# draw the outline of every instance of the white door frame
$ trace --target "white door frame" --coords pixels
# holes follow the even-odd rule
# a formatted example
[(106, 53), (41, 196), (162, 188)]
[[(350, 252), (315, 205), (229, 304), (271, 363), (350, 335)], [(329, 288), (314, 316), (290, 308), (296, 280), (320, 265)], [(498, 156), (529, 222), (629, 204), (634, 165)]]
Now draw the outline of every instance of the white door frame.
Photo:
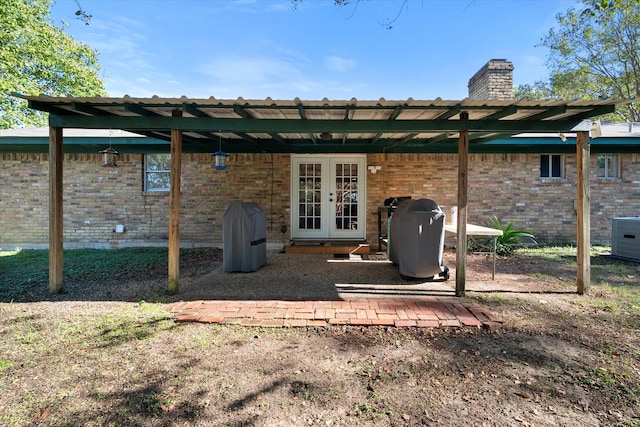
[[(303, 155), (291, 154), (291, 212), (290, 219), (292, 239), (323, 240), (366, 240), (366, 154), (307, 154)], [(345, 218), (345, 211), (354, 204), (353, 200), (349, 203), (338, 206), (338, 197), (349, 197), (350, 191), (337, 194), (336, 189), (336, 168), (337, 164), (357, 164), (357, 190), (352, 196), (355, 201), (355, 215)], [(300, 204), (300, 164), (320, 165), (320, 171), (314, 166), (307, 169), (310, 175), (308, 179), (318, 186), (317, 191), (313, 191), (314, 194), (306, 196), (311, 198), (311, 203)], [(300, 218), (302, 209), (308, 212), (309, 228), (301, 227)]]

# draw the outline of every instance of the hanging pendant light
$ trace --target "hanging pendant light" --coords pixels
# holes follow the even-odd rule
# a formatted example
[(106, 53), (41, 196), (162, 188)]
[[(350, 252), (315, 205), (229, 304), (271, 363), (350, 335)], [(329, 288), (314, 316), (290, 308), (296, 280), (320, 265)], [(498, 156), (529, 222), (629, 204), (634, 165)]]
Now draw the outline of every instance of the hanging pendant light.
[(119, 154), (111, 145), (111, 128), (109, 131), (109, 147), (104, 150), (98, 152), (104, 155), (104, 160), (103, 167), (117, 167), (116, 159)]
[(221, 132), (220, 130), (219, 137), (219, 150), (211, 155), (215, 158), (215, 165), (212, 167), (217, 170), (226, 170), (226, 159), (229, 155), (221, 150)]
[(116, 167), (118, 166), (116, 162), (117, 157), (119, 154), (117, 151), (110, 146), (110, 147), (106, 149), (99, 152), (100, 154), (104, 154), (104, 161), (103, 166), (106, 167)]

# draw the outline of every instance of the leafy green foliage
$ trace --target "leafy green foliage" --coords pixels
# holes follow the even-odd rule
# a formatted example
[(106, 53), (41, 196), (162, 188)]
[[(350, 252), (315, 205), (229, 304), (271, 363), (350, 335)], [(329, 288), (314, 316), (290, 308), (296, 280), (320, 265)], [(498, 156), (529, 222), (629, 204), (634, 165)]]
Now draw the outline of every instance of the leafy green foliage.
[(27, 109), (26, 101), (13, 97), (11, 93), (20, 93), (26, 95), (38, 95), (43, 93), (52, 96), (96, 96), (105, 94), (103, 83), (98, 75), (100, 69), (96, 51), (67, 35), (61, 27), (55, 25), (50, 16), (50, 8), (53, 0), (26, 0), (16, 1), (0, 0), (0, 128), (8, 128), (22, 126), (38, 126), (46, 124), (46, 116), (42, 113)]
[(533, 84), (534, 85), (528, 84), (519, 85), (516, 89), (515, 87), (513, 93), (513, 98), (518, 101), (523, 100), (529, 101), (532, 100), (542, 100), (554, 98), (556, 97), (552, 89), (548, 83), (542, 81), (538, 81)]
[(559, 14), (556, 18), (558, 26), (549, 30), (541, 44), (551, 50), (547, 62), (551, 73), (550, 86), (555, 97), (566, 99), (579, 98), (590, 99), (609, 98), (637, 99), (627, 108), (620, 108), (618, 117), (606, 117), (611, 119), (640, 121), (640, 102), (636, 101), (640, 94), (640, 2), (636, 0), (581, 0), (582, 8), (571, 7), (565, 14)]
[[(616, 7), (620, 6), (625, 0), (598, 0), (596, 1), (592, 1), (592, 6), (585, 9), (582, 13), (585, 14), (589, 14), (593, 16), (597, 13), (607, 12), (613, 14)], [(635, 3), (640, 4), (640, 0), (633, 0)]]
[(532, 243), (537, 244), (537, 243), (533, 234), (527, 231), (517, 230), (513, 229), (514, 222), (512, 221), (505, 226), (502, 225), (498, 218), (493, 214), (490, 218), (491, 227), (504, 231), (502, 235), (497, 237), (496, 244), (497, 245), (496, 250), (499, 255), (511, 255), (516, 248), (524, 246), (522, 239), (529, 239)]

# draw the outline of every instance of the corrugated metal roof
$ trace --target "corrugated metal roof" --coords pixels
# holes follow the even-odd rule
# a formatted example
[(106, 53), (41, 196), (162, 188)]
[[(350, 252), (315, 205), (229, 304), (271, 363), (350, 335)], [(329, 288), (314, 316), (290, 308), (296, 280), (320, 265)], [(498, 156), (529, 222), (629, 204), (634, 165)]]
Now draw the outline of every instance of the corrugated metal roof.
[(480, 152), (485, 143), (525, 132), (567, 132), (583, 120), (614, 111), (616, 106), (627, 104), (627, 100), (524, 101), (478, 100), (408, 100), (398, 101), (381, 99), (372, 101), (348, 100), (272, 100), (247, 100), (240, 98), (234, 100), (179, 98), (101, 98), (19, 96), (28, 101), (29, 107), (50, 113), (50, 124), (59, 128), (120, 129), (165, 141), (170, 141), (171, 128), (183, 131), (183, 152), (214, 152), (222, 145), (223, 151), (231, 152), (331, 153), (400, 152), (455, 152), (460, 131), (469, 130), (470, 150)]
[[(64, 133), (64, 137), (79, 138), (77, 137), (106, 138), (121, 138), (125, 137), (130, 138), (143, 138), (145, 136), (117, 129), (66, 129)], [(26, 128), (0, 129), (0, 138), (7, 138), (11, 137), (24, 138), (34, 137), (47, 138), (49, 137), (49, 127), (36, 127), (34, 128)]]

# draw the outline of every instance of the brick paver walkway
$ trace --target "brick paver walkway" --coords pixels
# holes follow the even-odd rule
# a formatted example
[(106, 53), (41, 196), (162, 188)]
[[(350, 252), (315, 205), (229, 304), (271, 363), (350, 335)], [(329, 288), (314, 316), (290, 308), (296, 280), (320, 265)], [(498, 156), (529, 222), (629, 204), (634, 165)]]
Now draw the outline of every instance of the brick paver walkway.
[(177, 322), (199, 322), (274, 327), (324, 327), (330, 325), (383, 325), (399, 327), (489, 327), (499, 324), (501, 320), (485, 308), (474, 304), (461, 303), (459, 299), (447, 297), (427, 297), (423, 298), (381, 298), (327, 301), (290, 301), (278, 300), (256, 301), (220, 300), (202, 300), (172, 303), (169, 307)]

